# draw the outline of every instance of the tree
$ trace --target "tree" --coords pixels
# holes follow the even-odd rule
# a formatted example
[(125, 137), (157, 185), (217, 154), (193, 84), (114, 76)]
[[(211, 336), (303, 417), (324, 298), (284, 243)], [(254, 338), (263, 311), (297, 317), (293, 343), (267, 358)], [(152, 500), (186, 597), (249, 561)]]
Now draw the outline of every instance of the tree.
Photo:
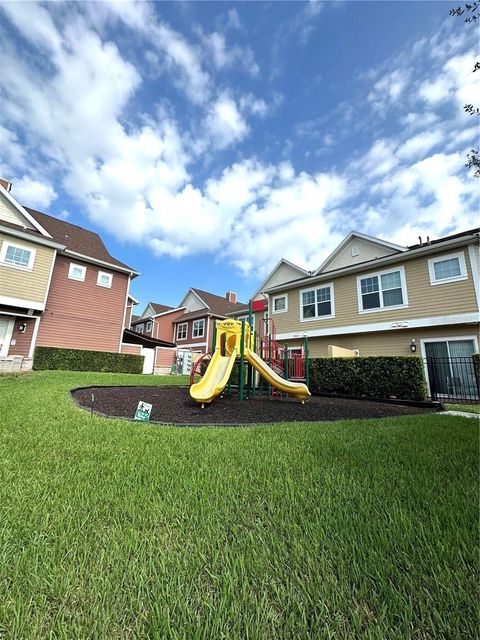
[[(475, 1), (472, 4), (466, 3), (464, 7), (461, 6), (450, 10), (449, 15), (458, 17), (464, 15), (465, 13), (469, 14), (465, 19), (465, 23), (476, 23), (479, 17), (479, 13), (477, 13), (480, 6), (480, 3)], [(467, 163), (464, 165), (468, 168), (475, 168), (473, 175), (476, 178), (480, 178), (480, 156), (479, 151), (475, 149), (471, 149), (470, 153), (467, 154)], [(480, 108), (472, 104), (464, 104), (464, 111), (469, 115), (480, 115)], [(472, 72), (474, 73), (480, 70), (480, 62), (476, 61)]]

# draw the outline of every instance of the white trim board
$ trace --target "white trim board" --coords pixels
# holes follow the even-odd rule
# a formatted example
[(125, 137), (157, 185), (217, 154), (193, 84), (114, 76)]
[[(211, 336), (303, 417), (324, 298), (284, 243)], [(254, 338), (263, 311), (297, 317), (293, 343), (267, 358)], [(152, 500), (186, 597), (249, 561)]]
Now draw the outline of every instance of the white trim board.
[(468, 253), (472, 272), (472, 276), (475, 292), (477, 302), (477, 306), (480, 312), (480, 272), (478, 256), (478, 248), (473, 245), (468, 245)]
[(13, 197), (9, 191), (7, 191), (0, 183), (0, 192), (15, 209), (31, 224), (44, 236), (51, 238), (53, 238), (32, 215), (28, 213), (24, 207)]
[(284, 340), (298, 338), (309, 337), (308, 338), (373, 332), (382, 331), (389, 331), (407, 328), (434, 327), (455, 325), (458, 324), (477, 324), (480, 320), (479, 313), (471, 313), (446, 316), (437, 316), (431, 317), (410, 319), (395, 321), (374, 323), (353, 325), (320, 329), (316, 329), (294, 332), (277, 333), (277, 340)]
[(43, 311), (45, 308), (45, 304), (41, 302), (28, 300), (6, 296), (0, 295), (0, 305), (5, 305), (15, 307), (21, 307), (29, 309), (38, 310)]
[(38, 317), (35, 317), (35, 324), (32, 335), (29, 352), (28, 357), (28, 358), (32, 358), (33, 357), (36, 344), (37, 337), (41, 319), (40, 316), (36, 316)]

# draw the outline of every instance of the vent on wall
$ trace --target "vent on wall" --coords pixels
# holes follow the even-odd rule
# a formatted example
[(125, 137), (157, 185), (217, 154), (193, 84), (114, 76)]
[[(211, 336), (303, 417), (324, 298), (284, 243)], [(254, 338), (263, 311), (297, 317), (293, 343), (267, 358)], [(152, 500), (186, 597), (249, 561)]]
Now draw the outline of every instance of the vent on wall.
[(351, 252), (352, 257), (358, 256), (360, 254), (360, 250), (358, 245), (352, 245)]

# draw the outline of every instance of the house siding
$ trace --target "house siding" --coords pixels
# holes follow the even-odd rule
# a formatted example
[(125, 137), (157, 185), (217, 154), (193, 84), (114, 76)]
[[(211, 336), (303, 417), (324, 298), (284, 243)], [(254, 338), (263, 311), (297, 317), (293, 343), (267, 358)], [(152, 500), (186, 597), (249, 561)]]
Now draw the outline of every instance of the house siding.
[(43, 305), (47, 292), (52, 263), (55, 258), (55, 250), (29, 241), (4, 234), (0, 234), (0, 248), (4, 242), (9, 242), (23, 246), (36, 252), (32, 271), (28, 271), (5, 265), (0, 262), (0, 296), (4, 296), (15, 299), (32, 301)]
[[(354, 238), (325, 266), (321, 273), (326, 272), (378, 258), (396, 253), (395, 249), (386, 247), (371, 241), (359, 238)], [(358, 255), (352, 257), (352, 247), (358, 247)]]
[[(9, 346), (8, 356), (22, 356), (26, 359), (28, 357), (33, 335), (35, 324), (35, 319), (33, 318), (16, 317), (15, 320), (14, 327), (11, 340), (15, 340), (15, 344)], [(25, 332), (19, 332), (19, 326), (24, 323), (26, 326)]]
[(22, 226), (30, 229), (34, 228), (32, 224), (22, 215), (16, 209), (8, 200), (3, 193), (0, 193), (0, 221), (4, 220), (10, 223)]
[(141, 345), (130, 344), (122, 343), (121, 348), (121, 353), (127, 354), (140, 355), (141, 355), (142, 347)]
[[(176, 322), (174, 337), (173, 341), (177, 344), (178, 348), (195, 348), (203, 353), (209, 351), (211, 343), (214, 319), (200, 316), (192, 320), (187, 320), (187, 335), (185, 340), (177, 340), (176, 338), (177, 332), (176, 327), (183, 322)], [(192, 337), (193, 327), (193, 321), (205, 319), (205, 328), (203, 337), (194, 338)], [(208, 336), (208, 344), (205, 346), (206, 341)]]
[[(37, 345), (104, 351), (118, 352), (122, 333), (125, 303), (129, 280), (127, 275), (63, 256), (57, 256), (47, 302), (47, 307), (42, 317), (37, 340)], [(69, 266), (71, 262), (85, 266), (87, 268), (85, 282), (76, 281), (68, 278)], [(98, 271), (113, 273), (112, 288), (97, 286)]]
[[(370, 265), (361, 271), (327, 281), (326, 284), (334, 282), (335, 317), (304, 322), (300, 322), (300, 290), (313, 287), (321, 287), (323, 283), (304, 284), (300, 287), (288, 290), (288, 312), (273, 315), (277, 334), (306, 332), (311, 330), (360, 325), (371, 323), (397, 321), (442, 315), (442, 316), (469, 313), (477, 309), (477, 305), (471, 268), (467, 249), (463, 248), (466, 261), (468, 279), (434, 286), (430, 285), (428, 259), (433, 255), (410, 260), (400, 260), (396, 263), (376, 269), (374, 265)], [(357, 294), (357, 278), (379, 270), (394, 270), (404, 265), (408, 303), (408, 307), (385, 310), (369, 313), (359, 313)], [(442, 248), (438, 254), (439, 256), (450, 252)], [(271, 295), (279, 295), (283, 292), (276, 292)]]
[[(359, 351), (359, 356), (387, 356), (392, 355), (409, 356), (414, 355), (421, 356), (420, 343), (424, 340), (447, 337), (464, 337), (478, 335), (478, 326), (465, 325), (456, 325), (384, 331), (361, 334), (308, 338), (309, 358), (328, 357), (328, 345)], [(289, 347), (301, 346), (304, 341), (292, 339), (287, 341)], [(411, 340), (415, 339), (417, 350), (414, 354), (410, 348)]]
[(185, 313), (185, 309), (177, 310), (161, 316), (155, 317), (152, 319), (154, 320), (152, 330), (153, 336), (157, 339), (169, 342), (175, 342), (174, 333), (174, 322)]

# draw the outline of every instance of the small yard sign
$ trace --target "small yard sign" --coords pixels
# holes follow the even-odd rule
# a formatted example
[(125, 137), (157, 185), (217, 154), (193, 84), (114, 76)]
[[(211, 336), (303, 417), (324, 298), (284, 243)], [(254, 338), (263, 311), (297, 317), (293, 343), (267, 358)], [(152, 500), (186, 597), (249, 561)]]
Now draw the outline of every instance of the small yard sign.
[(134, 420), (145, 421), (149, 421), (152, 409), (152, 404), (147, 403), (142, 401), (139, 401), (137, 408), (135, 413)]

